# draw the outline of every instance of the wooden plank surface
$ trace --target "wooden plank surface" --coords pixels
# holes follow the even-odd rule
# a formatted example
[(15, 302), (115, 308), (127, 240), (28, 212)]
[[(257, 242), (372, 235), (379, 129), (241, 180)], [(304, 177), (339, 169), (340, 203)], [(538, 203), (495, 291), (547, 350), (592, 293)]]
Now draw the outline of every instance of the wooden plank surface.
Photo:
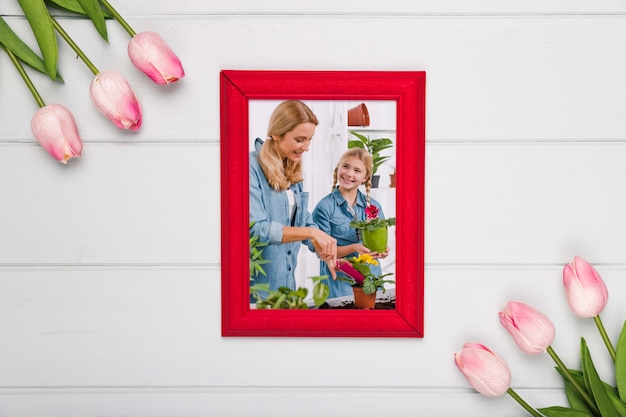
[[(29, 72), (47, 103), (65, 103), (76, 116), (85, 145), (83, 157), (63, 166), (52, 160), (34, 141), (29, 122), (37, 107), (7, 57), (0, 56), (0, 416), (208, 416), (275, 415), (277, 404), (302, 416), (345, 416), (352, 405), (365, 416), (424, 414), (432, 417), (510, 415), (523, 412), (511, 398), (484, 398), (472, 390), (453, 364), (453, 354), (468, 340), (487, 344), (508, 361), (513, 375), (512, 386), (534, 406), (565, 405), (561, 384), (547, 355), (530, 357), (520, 352), (498, 322), (497, 313), (512, 298), (530, 303), (550, 316), (558, 331), (553, 346), (567, 364), (578, 365), (578, 338), (585, 336), (602, 378), (611, 379), (611, 364), (592, 321), (574, 318), (565, 301), (561, 281), (562, 266), (577, 254), (597, 265), (609, 288), (610, 301), (602, 317), (613, 340), (623, 324), (626, 260), (623, 248), (626, 201), (623, 191), (626, 115), (626, 6), (621, 0), (480, 1), (312, 1), (157, 2), (142, 0), (117, 5), (136, 30), (157, 30), (182, 59), (187, 75), (180, 83), (164, 88), (155, 85), (131, 65), (126, 54), (127, 33), (109, 21), (110, 45), (102, 41), (85, 19), (58, 18), (100, 70), (114, 69), (126, 75), (143, 105), (144, 124), (138, 133), (116, 130), (89, 102), (88, 88), (93, 76), (66, 45), (60, 45), (60, 69), (66, 83), (54, 84), (41, 75)], [(427, 86), (425, 338), (420, 340), (360, 339), (220, 338), (219, 187), (219, 71), (224, 69), (426, 70)], [(0, 13), (31, 46), (36, 46), (16, 1), (1, 1)], [(380, 362), (362, 371), (352, 363), (363, 351), (380, 353)]]
[[(68, 31), (81, 34), (81, 46), (100, 68), (118, 70), (128, 78), (142, 104), (145, 123), (139, 132), (120, 132), (90, 104), (88, 90), (92, 75), (64, 44), (61, 49), (60, 71), (67, 80), (64, 85), (53, 84), (43, 76), (32, 75), (46, 102), (62, 102), (75, 113), (82, 138), (90, 141), (141, 142), (219, 141), (219, 70), (226, 69), (412, 70), (425, 70), (427, 74), (427, 141), (508, 140), (541, 141), (547, 140), (584, 141), (624, 140), (626, 104), (622, 98), (626, 95), (626, 58), (619, 51), (626, 49), (626, 16), (514, 17), (450, 17), (429, 18), (285, 16), (202, 16), (193, 19), (167, 18), (141, 19), (142, 27), (162, 33), (186, 66), (186, 77), (180, 83), (164, 87), (155, 85), (131, 65), (126, 54), (127, 34), (114, 26), (110, 31), (110, 45), (105, 45), (87, 21), (63, 19), (62, 23)], [(16, 95), (0, 95), (1, 140), (34, 141), (28, 124), (37, 106), (8, 60), (0, 56), (0, 91), (15, 89)], [(315, 53), (301, 45), (315, 45)], [(377, 28), (363, 35), (362, 28)]]
[[(53, 160), (35, 144), (0, 144), (0, 151), (7, 157), (0, 167), (0, 191), (7, 203), (0, 206), (0, 264), (219, 264), (219, 186), (219, 147), (214, 144), (111, 144), (87, 143), (82, 158), (64, 166)], [(621, 241), (626, 231), (626, 203), (619, 180), (624, 177), (625, 143), (486, 143), (428, 144), (426, 154), (426, 263), (431, 264), (550, 264), (567, 262), (572, 252), (578, 251), (601, 263), (626, 263)]]
[[(328, 15), (337, 14), (360, 15), (364, 14), (393, 15), (473, 15), (477, 14), (498, 15), (516, 14), (521, 15), (563, 14), (617, 14), (626, 12), (623, 2), (616, 0), (605, 0), (590, 2), (582, 0), (553, 0), (549, 1), (533, 0), (510, 0), (505, 2), (496, 0), (477, 0), (470, 2), (458, 0), (417, 0), (409, 2), (402, 0), (392, 0), (384, 2), (357, 0), (342, 0), (338, 1), (326, 0), (305, 0), (288, 3), (278, 0), (271, 0), (260, 2), (253, 0), (239, 0), (227, 2), (183, 0), (174, 3), (168, 2), (154, 2), (149, 0), (119, 1), (110, 1), (122, 15), (180, 15), (184, 16), (203, 14), (257, 14), (261, 15), (272, 14), (317, 14)], [(12, 2), (5, 1), (0, 9), (1, 14), (16, 14), (21, 13), (16, 0)]]
[[(562, 286), (562, 265), (541, 267), (429, 267), (425, 272), (425, 339), (346, 338), (220, 338), (220, 271), (213, 267), (146, 266), (142, 267), (0, 267), (0, 326), (6, 335), (0, 348), (0, 388), (13, 390), (61, 387), (86, 388), (116, 387), (121, 389), (177, 387), (184, 390), (232, 388), (329, 387), (385, 387), (418, 390), (471, 388), (454, 365), (453, 356), (467, 342), (478, 342), (489, 346), (510, 364), (514, 386), (558, 389), (562, 384), (548, 355), (529, 356), (520, 351), (499, 322), (498, 314), (512, 298), (530, 304), (551, 318), (558, 333), (552, 345), (564, 362), (578, 367), (580, 337), (586, 337), (597, 368), (604, 378), (611, 378), (610, 359), (592, 320), (580, 320), (569, 310)], [(602, 316), (610, 338), (616, 341), (626, 310), (619, 296), (626, 291), (625, 267), (603, 266), (598, 268), (609, 288), (610, 301)], [(368, 361), (369, 352), (381, 360), (364, 369), (355, 367), (352, 361)]]

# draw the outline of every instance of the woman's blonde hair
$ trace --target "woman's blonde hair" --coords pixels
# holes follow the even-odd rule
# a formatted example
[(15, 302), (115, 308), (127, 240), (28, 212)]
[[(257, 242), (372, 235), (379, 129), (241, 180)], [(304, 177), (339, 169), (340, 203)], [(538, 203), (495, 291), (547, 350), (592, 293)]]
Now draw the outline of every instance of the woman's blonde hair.
[(279, 141), (283, 139), (285, 134), (293, 130), (299, 125), (303, 123), (309, 123), (318, 124), (318, 119), (309, 107), (299, 100), (289, 100), (281, 103), (275, 108), (270, 117), (268, 125), (267, 137), (259, 152), (259, 163), (267, 179), (269, 184), (274, 190), (279, 191), (288, 189), (291, 184), (303, 181), (302, 174), (302, 161), (294, 162), (287, 158), (282, 156), (278, 147)]
[(364, 164), (366, 173), (365, 184), (367, 205), (370, 206), (370, 193), (372, 182), (371, 184), (373, 169), (373, 160), (371, 154), (366, 150), (362, 148), (350, 148), (340, 158), (333, 172), (333, 182), (332, 191), (334, 192), (335, 188), (337, 185), (337, 179), (338, 169), (341, 164), (348, 159), (354, 157), (360, 160)]

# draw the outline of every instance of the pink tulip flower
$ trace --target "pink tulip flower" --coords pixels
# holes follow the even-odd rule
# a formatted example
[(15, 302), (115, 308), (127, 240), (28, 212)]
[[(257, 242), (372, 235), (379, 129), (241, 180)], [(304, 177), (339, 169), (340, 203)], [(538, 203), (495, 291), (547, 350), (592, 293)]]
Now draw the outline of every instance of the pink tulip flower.
[(82, 150), (82, 142), (79, 136), (75, 120), (71, 112), (65, 107), (59, 104), (51, 104), (40, 108), (33, 116), (31, 120), (31, 129), (35, 137), (42, 147), (51, 155), (65, 165), (68, 160), (74, 157), (80, 157)]
[(499, 312), (500, 322), (511, 335), (520, 349), (526, 353), (531, 354), (535, 354), (543, 352), (549, 347), (553, 340), (555, 335), (555, 329), (553, 323), (544, 314), (525, 304), (517, 301), (509, 301), (503, 311)]
[(608, 300), (608, 291), (606, 286), (599, 274), (590, 264), (580, 257), (575, 256), (574, 260), (563, 268), (563, 282), (565, 289), (568, 302), (571, 308), (576, 315), (583, 318), (595, 317), (602, 312), (606, 305)]
[(475, 343), (465, 343), (462, 350), (454, 355), (455, 363), (458, 368), (478, 393), (487, 396), (498, 396), (506, 393), (510, 386), (511, 376), (509, 368), (506, 362), (486, 347), (481, 344)]
[(128, 54), (131, 61), (137, 68), (143, 72), (157, 84), (169, 84), (177, 81), (185, 75), (181, 62), (179, 59), (160, 36), (156, 32), (144, 31), (136, 34), (131, 40), (128, 45)]
[(112, 71), (106, 71), (98, 74), (93, 80), (90, 86), (90, 96), (92, 101), (98, 110), (115, 124), (120, 129), (138, 130), (141, 126), (142, 118), (141, 107), (134, 93), (126, 79), (119, 73)]

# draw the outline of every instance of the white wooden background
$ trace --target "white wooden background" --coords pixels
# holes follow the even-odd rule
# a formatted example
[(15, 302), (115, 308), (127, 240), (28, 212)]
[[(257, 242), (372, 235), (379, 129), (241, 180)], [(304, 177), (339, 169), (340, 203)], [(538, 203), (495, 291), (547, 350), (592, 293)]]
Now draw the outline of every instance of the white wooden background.
[[(609, 288), (611, 298), (602, 318), (615, 339), (626, 315), (625, 188), (626, 124), (626, 2), (614, 0), (453, 1), (420, 0), (198, 1), (161, 2), (137, 0), (113, 2), (136, 30), (159, 31), (183, 61), (187, 75), (180, 83), (166, 88), (155, 85), (130, 65), (125, 52), (128, 36), (109, 21), (110, 46), (104, 43), (86, 20), (58, 18), (100, 70), (115, 69), (127, 75), (143, 106), (145, 123), (137, 133), (119, 132), (89, 103), (88, 86), (92, 76), (64, 43), (61, 47), (60, 68), (66, 85), (58, 85), (30, 72), (47, 103), (62, 102), (75, 113), (84, 143), (83, 157), (61, 166), (36, 144), (28, 126), (36, 105), (6, 56), (0, 56), (0, 417), (156, 416), (346, 416), (353, 407), (366, 416), (522, 416), (524, 411), (509, 397), (484, 398), (472, 390), (453, 364), (453, 354), (467, 341), (484, 342), (508, 361), (513, 374), (513, 387), (533, 406), (565, 405), (560, 382), (547, 355), (529, 357), (521, 353), (498, 322), (497, 313), (510, 298), (525, 301), (551, 316), (558, 331), (553, 346), (567, 364), (577, 366), (579, 337), (585, 335), (603, 377), (611, 378), (608, 356), (591, 321), (574, 318), (565, 302), (560, 269), (577, 254), (597, 266)], [(220, 337), (219, 156), (219, 70), (225, 69), (427, 70), (426, 242), (425, 339), (227, 338)], [(16, 1), (2, 0), (0, 13), (24, 37), (29, 33)]]

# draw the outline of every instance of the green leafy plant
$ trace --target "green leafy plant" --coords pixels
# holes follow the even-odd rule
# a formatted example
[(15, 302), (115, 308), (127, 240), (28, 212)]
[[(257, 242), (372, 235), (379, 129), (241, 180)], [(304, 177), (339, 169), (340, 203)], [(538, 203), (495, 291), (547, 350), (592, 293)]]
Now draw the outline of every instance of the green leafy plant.
[[(250, 291), (253, 296), (256, 300), (257, 309), (309, 309), (309, 305), (305, 300), (308, 294), (308, 289), (303, 287), (299, 287), (295, 290), (282, 286), (275, 290), (270, 290), (268, 282), (251, 286)], [(329, 277), (327, 276), (317, 276), (315, 277), (309, 277), (314, 281), (313, 292), (313, 301), (316, 308), (320, 306), (327, 300), (329, 293), (329, 288), (321, 282)]]
[(271, 261), (263, 259), (262, 253), (264, 247), (268, 245), (268, 244), (260, 241), (258, 236), (254, 236), (251, 229), (255, 222), (249, 223), (250, 233), (249, 243), (250, 251), (250, 279), (253, 280), (256, 276), (260, 274), (266, 277), (266, 273), (263, 268), (262, 265), (269, 263)]
[(373, 275), (366, 277), (363, 284), (363, 292), (366, 294), (370, 294), (375, 293), (380, 288), (384, 294), (386, 290), (384, 286), (385, 283), (395, 283), (395, 280), (386, 280), (382, 278), (386, 276), (393, 274), (389, 273), (381, 276), (377, 276)]
[[(285, 287), (280, 287), (276, 290), (270, 290), (269, 283), (263, 283), (250, 286), (250, 292), (257, 301), (257, 309), (309, 309), (308, 303), (305, 300), (308, 294), (308, 289), (303, 287), (299, 287), (295, 290)], [(269, 263), (269, 260), (264, 260), (262, 254), (263, 248), (269, 244), (260, 241), (258, 236), (254, 236), (251, 229), (255, 222), (249, 223), (250, 233), (249, 243), (250, 251), (250, 281), (254, 281), (254, 278), (259, 275), (268, 276), (262, 266)], [(318, 276), (314, 277), (310, 277), (314, 282), (312, 294), (313, 300), (315, 307), (319, 307), (325, 302), (329, 295), (330, 291), (328, 286), (321, 282), (329, 277), (327, 276)]]
[(383, 219), (379, 217), (379, 211), (377, 207), (373, 205), (370, 205), (365, 208), (366, 220), (354, 220), (350, 222), (350, 227), (360, 229), (365, 229), (371, 231), (375, 230), (382, 227), (394, 226), (396, 222), (395, 217), (391, 218)]
[(364, 294), (370, 294), (375, 293), (380, 288), (383, 293), (386, 291), (384, 283), (395, 283), (395, 281), (384, 278), (393, 274), (391, 273), (380, 275), (373, 274), (370, 265), (378, 266), (378, 261), (368, 254), (359, 254), (359, 256), (347, 258), (345, 260), (338, 262), (338, 269), (343, 275), (338, 275), (337, 279), (348, 283), (354, 286), (362, 286)]
[(353, 148), (357, 147), (365, 149), (372, 155), (373, 163), (373, 170), (372, 175), (375, 175), (379, 167), (385, 162), (390, 159), (390, 156), (381, 156), (382, 151), (393, 147), (393, 143), (391, 139), (387, 138), (382, 138), (372, 139), (356, 132), (352, 131), (350, 133), (358, 139), (348, 140), (348, 148)]

